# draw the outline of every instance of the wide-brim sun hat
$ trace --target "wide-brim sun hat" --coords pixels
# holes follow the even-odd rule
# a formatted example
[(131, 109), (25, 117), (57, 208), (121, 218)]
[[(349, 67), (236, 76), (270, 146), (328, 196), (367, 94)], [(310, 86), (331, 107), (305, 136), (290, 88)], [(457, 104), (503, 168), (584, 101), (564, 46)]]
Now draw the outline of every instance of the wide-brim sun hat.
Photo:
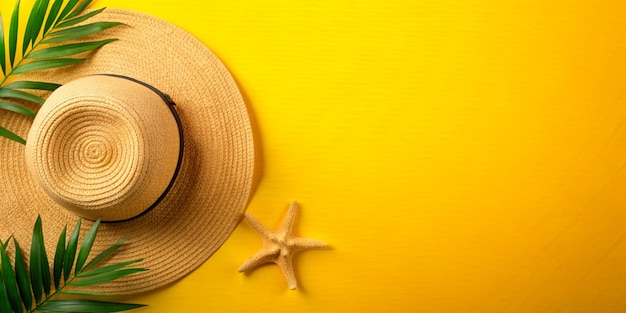
[(35, 119), (12, 113), (2, 113), (0, 124), (27, 138), (26, 146), (5, 139), (0, 141), (0, 240), (14, 236), (27, 251), (35, 219), (41, 215), (48, 254), (52, 256), (57, 238), (66, 224), (70, 229), (83, 217), (83, 236), (97, 217), (108, 221), (101, 224), (93, 250), (94, 255), (124, 237), (129, 238), (109, 262), (144, 259), (138, 266), (150, 269), (95, 288), (98, 292), (114, 294), (133, 294), (152, 290), (172, 283), (190, 273), (204, 263), (226, 240), (241, 220), (251, 193), (254, 171), (254, 154), (253, 136), (248, 111), (236, 83), (226, 68), (209, 49), (192, 35), (171, 23), (146, 14), (120, 9), (107, 9), (89, 21), (114, 21), (124, 23), (88, 39), (111, 38), (119, 39), (90, 54), (87, 61), (73, 66), (24, 74), (20, 79), (55, 82), (64, 85), (51, 94)]

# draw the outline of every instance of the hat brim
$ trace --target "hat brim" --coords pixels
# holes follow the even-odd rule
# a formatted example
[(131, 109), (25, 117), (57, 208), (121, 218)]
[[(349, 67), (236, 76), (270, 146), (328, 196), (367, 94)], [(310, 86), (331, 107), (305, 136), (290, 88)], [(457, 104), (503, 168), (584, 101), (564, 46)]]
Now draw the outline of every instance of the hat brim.
[[(137, 12), (118, 9), (107, 9), (89, 21), (114, 21), (126, 24), (105, 31), (99, 36), (119, 39), (90, 54), (87, 61), (74, 66), (25, 74), (20, 79), (65, 83), (84, 76), (96, 74), (116, 74), (132, 77), (147, 83), (168, 94), (174, 101), (183, 126), (185, 145), (184, 156), (179, 174), (172, 188), (160, 204), (147, 213), (129, 221), (102, 224), (93, 248), (94, 254), (127, 236), (128, 240), (109, 262), (143, 259), (139, 266), (150, 269), (95, 288), (97, 292), (112, 294), (133, 294), (148, 291), (171, 283), (185, 276), (203, 264), (226, 240), (241, 220), (251, 192), (254, 170), (254, 154), (253, 135), (246, 106), (234, 80), (219, 59), (203, 44), (189, 33), (170, 23), (155, 17)], [(79, 218), (58, 205), (41, 189), (27, 171), (24, 159), (24, 146), (5, 139), (0, 141), (0, 240), (5, 240), (12, 235), (27, 249), (32, 235), (32, 227), (39, 213), (42, 219), (48, 255), (52, 257), (58, 236), (65, 225), (71, 229)], [(28, 132), (33, 119), (5, 111), (0, 118), (0, 125), (25, 136)], [(83, 220), (83, 235), (91, 225), (91, 221)], [(98, 35), (88, 39), (99, 39)]]

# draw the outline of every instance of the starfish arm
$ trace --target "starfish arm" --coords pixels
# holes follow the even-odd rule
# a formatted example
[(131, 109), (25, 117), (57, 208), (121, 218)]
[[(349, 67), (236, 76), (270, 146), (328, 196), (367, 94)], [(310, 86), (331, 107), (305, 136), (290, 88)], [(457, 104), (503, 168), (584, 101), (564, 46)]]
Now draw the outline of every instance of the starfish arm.
[(242, 272), (257, 268), (259, 266), (271, 262), (275, 259), (276, 255), (279, 251), (278, 249), (262, 249), (249, 259), (243, 264), (242, 264), (238, 270), (240, 272)]
[(297, 287), (297, 282), (292, 263), (291, 256), (281, 256), (275, 263), (279, 266), (291, 290), (295, 290)]
[(312, 239), (306, 238), (293, 237), (288, 240), (288, 245), (292, 251), (300, 251), (310, 249), (318, 248), (322, 248), (327, 246), (327, 243), (320, 241)]
[(290, 206), (287, 213), (284, 218), (281, 226), (278, 232), (282, 234), (290, 234), (292, 231), (293, 224), (297, 206), (297, 202), (293, 201)]
[(267, 239), (269, 238), (269, 233), (270, 231), (264, 226), (251, 214), (246, 212), (245, 216), (246, 220), (248, 223), (262, 238)]

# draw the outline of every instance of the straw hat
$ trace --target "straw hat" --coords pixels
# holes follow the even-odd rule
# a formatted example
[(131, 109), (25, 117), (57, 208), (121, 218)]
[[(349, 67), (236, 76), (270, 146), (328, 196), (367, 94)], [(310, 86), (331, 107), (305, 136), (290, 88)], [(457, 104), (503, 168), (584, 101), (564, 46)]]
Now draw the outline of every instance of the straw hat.
[(92, 254), (97, 253), (126, 236), (130, 239), (109, 262), (144, 258), (139, 265), (149, 270), (97, 288), (97, 292), (123, 294), (144, 292), (176, 281), (200, 266), (222, 245), (242, 218), (252, 187), (254, 158), (253, 137), (246, 107), (238, 88), (226, 68), (209, 49), (187, 32), (167, 22), (145, 14), (120, 9), (108, 9), (91, 20), (96, 21), (116, 21), (127, 24), (104, 31), (101, 36), (120, 39), (89, 55), (88, 61), (71, 67), (35, 72), (20, 78), (65, 84), (50, 95), (34, 120), (9, 112), (0, 116), (0, 124), (24, 136), (28, 134), (26, 147), (7, 140), (0, 140), (0, 239), (4, 240), (12, 235), (28, 249), (35, 218), (41, 214), (48, 253), (52, 257), (55, 243), (64, 225), (71, 229), (82, 215), (84, 235), (95, 218), (116, 222), (102, 223)]

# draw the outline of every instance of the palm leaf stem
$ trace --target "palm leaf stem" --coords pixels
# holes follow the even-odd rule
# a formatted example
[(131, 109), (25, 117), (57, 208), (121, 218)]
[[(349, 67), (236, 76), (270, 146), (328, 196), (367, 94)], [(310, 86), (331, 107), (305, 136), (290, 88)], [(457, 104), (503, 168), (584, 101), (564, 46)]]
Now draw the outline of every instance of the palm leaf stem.
[(50, 300), (58, 293), (60, 292), (75, 279), (77, 277), (73, 277), (66, 281), (56, 289), (48, 295), (39, 303), (33, 308), (28, 311), (29, 313), (34, 312), (36, 312), (41, 306), (45, 304)]

